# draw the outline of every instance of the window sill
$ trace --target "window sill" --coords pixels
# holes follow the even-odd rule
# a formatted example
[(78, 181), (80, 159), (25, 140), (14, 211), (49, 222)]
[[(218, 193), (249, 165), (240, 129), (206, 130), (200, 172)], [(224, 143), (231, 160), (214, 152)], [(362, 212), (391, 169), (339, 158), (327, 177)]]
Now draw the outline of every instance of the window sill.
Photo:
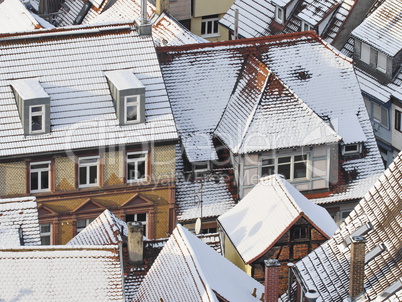
[(200, 36), (203, 38), (211, 38), (218, 37), (222, 36), (218, 33), (214, 34), (206, 34)]

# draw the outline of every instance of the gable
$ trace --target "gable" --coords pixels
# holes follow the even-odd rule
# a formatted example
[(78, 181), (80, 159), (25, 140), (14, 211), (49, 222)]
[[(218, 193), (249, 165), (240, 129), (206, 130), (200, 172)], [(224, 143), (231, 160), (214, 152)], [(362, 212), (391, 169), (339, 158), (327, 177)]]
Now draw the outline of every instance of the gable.
[(138, 194), (135, 194), (131, 197), (125, 202), (121, 205), (118, 207), (121, 208), (125, 209), (136, 208), (149, 207), (153, 207), (157, 204), (156, 203), (147, 198), (142, 195), (137, 193)]
[(72, 211), (71, 210), (71, 214), (81, 214), (90, 212), (104, 211), (106, 208), (102, 205), (96, 202), (91, 200), (92, 199), (88, 199), (83, 203), (79, 206), (79, 207)]

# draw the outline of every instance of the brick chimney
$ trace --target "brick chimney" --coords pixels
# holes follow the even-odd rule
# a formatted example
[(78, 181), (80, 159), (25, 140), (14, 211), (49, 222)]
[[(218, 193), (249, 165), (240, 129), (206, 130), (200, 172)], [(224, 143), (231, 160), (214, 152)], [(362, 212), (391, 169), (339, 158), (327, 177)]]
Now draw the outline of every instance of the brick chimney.
[(128, 231), (128, 249), (129, 259), (130, 263), (138, 265), (143, 263), (143, 227), (141, 223), (142, 222), (129, 222), (127, 223)]
[(278, 260), (276, 259), (267, 259), (269, 260), (264, 260), (265, 266), (265, 302), (276, 302), (278, 301), (279, 293), (279, 274), (280, 264)]
[(156, 0), (156, 11), (155, 11), (157, 15), (161, 15), (164, 12), (169, 13), (169, 0)]
[(351, 244), (351, 249), (350, 272), (349, 295), (352, 300), (353, 300), (358, 296), (364, 291), (364, 276), (365, 254), (365, 247), (366, 241), (364, 237), (356, 236), (352, 237)]

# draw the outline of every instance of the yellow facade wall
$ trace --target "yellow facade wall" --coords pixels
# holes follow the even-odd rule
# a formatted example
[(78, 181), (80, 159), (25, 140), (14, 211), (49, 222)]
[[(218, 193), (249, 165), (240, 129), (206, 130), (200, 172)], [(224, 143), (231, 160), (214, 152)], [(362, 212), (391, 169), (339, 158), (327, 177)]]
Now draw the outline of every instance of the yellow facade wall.
[(104, 186), (123, 184), (124, 178), (124, 151), (113, 151), (111, 152), (105, 152), (104, 157)]
[[(229, 31), (224, 27), (220, 25), (219, 26), (219, 36), (204, 38), (210, 42), (225, 41), (229, 40)], [(191, 31), (195, 34), (199, 36), (201, 36), (201, 27), (202, 17), (193, 17), (191, 20)], [(219, 16), (220, 19), (223, 15), (223, 14)]]
[(175, 155), (176, 149), (175, 145), (166, 145), (164, 146), (155, 146), (152, 153), (152, 179), (157, 181), (164, 179), (173, 179), (175, 175)]
[(252, 270), (251, 272), (252, 269), (250, 265), (245, 264), (230, 241), (227, 236), (224, 236), (224, 247), (225, 245), (224, 254), (225, 258), (226, 258), (245, 272), (249, 275), (251, 276)]
[(56, 186), (55, 184), (56, 191), (67, 191), (75, 189), (75, 158), (69, 157), (55, 157), (55, 176)]
[(234, 0), (218, 0), (220, 1), (212, 0), (193, 0), (193, 16), (196, 17), (200, 17), (210, 15), (220, 14), (224, 14), (227, 12), (234, 2)]
[(7, 195), (15, 195), (26, 194), (27, 182), (26, 170), (27, 168), (26, 163), (22, 161), (18, 162), (6, 163), (0, 163), (0, 195), (4, 196)]

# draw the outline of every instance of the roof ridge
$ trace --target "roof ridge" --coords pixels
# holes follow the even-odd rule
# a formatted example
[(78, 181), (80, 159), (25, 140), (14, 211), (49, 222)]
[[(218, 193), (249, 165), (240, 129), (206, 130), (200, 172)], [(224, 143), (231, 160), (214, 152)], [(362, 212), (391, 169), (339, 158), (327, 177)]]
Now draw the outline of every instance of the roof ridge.
[[(181, 239), (182, 239), (186, 247), (193, 262), (193, 264), (199, 276), (200, 280), (204, 286), (205, 290), (210, 301), (216, 301), (216, 299), (214, 299), (215, 295), (212, 288), (210, 287), (206, 277), (204, 273), (203, 274), (202, 266), (199, 262), (196, 256), (195, 250), (193, 249), (189, 240), (188, 240), (186, 232), (181, 224), (178, 224), (176, 227)], [(196, 238), (199, 240), (201, 239)]]
[(287, 181), (279, 175), (278, 174), (274, 174), (275, 181), (279, 184), (279, 186), (283, 192), (288, 198), (292, 205), (296, 210), (299, 214), (299, 215), (304, 214), (303, 210), (301, 208), (298, 203), (297, 203), (293, 197), (293, 196), (286, 187), (285, 181)]

